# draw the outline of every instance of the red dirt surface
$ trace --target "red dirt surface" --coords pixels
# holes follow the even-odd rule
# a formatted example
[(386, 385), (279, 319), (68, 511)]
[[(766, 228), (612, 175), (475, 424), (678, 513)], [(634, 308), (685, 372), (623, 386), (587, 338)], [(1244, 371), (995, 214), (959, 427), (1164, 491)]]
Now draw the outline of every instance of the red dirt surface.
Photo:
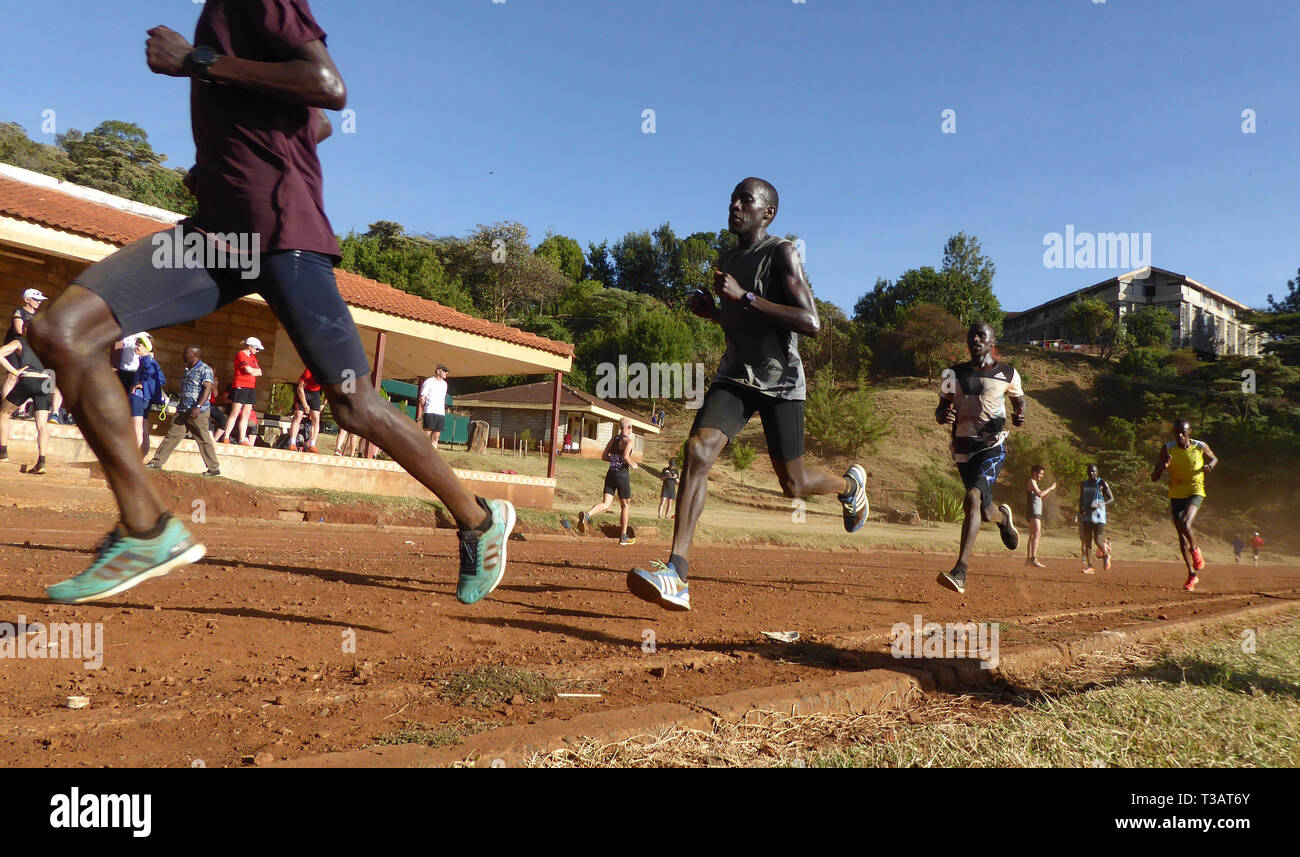
[[(692, 613), (665, 613), (628, 595), (623, 581), (629, 566), (666, 554), (665, 542), (644, 540), (629, 549), (603, 539), (537, 535), (510, 544), (508, 577), (490, 599), (470, 608), (455, 601), (456, 541), (450, 530), (260, 520), (219, 521), (192, 527), (209, 549), (204, 561), (99, 605), (65, 606), (46, 601), (43, 587), (82, 571), (109, 518), (101, 511), (0, 503), (0, 623), (103, 622), (103, 667), (89, 670), (73, 658), (0, 658), (5, 691), (0, 707), (0, 766), (234, 766), (275, 762), (364, 747), (411, 722), (430, 726), (472, 718), (486, 729), (804, 680), (897, 663), (887, 655), (889, 627), (896, 622), (1001, 621), (1003, 648), (1092, 631), (1217, 613), (1300, 593), (1300, 568), (1227, 566), (1212, 556), (1197, 594), (1183, 593), (1181, 564), (1116, 562), (1114, 570), (1083, 577), (1074, 559), (1051, 560), (1046, 569), (1026, 569), (1021, 554), (976, 559), (965, 597), (940, 589), (933, 577), (952, 562), (951, 554), (822, 552), (766, 547), (697, 546), (692, 559)], [(440, 698), (447, 678), (487, 665), (532, 670), (563, 683), (561, 690), (601, 693), (601, 699), (514, 700), (484, 709), (454, 706)], [(767, 642), (761, 631), (799, 630), (808, 646)], [(69, 710), (68, 696), (89, 696), (90, 708)], [(355, 653), (344, 652), (344, 642), (355, 633)], [(231, 510), (245, 501), (232, 486)], [(652, 631), (656, 651), (642, 651)]]

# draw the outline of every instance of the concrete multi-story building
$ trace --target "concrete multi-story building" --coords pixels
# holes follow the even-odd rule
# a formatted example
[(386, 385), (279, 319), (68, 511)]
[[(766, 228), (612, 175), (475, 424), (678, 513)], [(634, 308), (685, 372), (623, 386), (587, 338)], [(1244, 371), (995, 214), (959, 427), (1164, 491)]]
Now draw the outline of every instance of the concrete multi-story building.
[(1077, 298), (1090, 297), (1101, 299), (1114, 308), (1117, 320), (1146, 305), (1167, 308), (1175, 318), (1170, 345), (1175, 348), (1190, 348), (1204, 353), (1256, 356), (1260, 353), (1260, 334), (1240, 319), (1250, 308), (1186, 276), (1148, 265), (1054, 299), (1022, 312), (1007, 313), (1001, 338), (1008, 344), (1070, 339), (1064, 316), (1068, 308)]

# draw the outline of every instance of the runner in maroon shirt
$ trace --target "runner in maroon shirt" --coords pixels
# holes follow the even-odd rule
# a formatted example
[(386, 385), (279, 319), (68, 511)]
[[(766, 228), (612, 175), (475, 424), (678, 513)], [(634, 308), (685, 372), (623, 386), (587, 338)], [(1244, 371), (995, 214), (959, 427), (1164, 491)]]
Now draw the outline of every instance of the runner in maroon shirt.
[[(340, 426), (375, 443), (440, 498), (460, 525), (460, 600), (471, 604), (490, 593), (502, 579), (515, 511), (509, 502), (476, 498), (459, 481), (410, 420), (379, 397), (370, 379), (368, 358), (332, 273), (339, 249), (323, 207), (322, 175), (315, 144), (329, 133), (321, 109), (343, 109), (348, 94), (326, 47), (326, 37), (305, 0), (206, 0), (197, 24), (194, 43), (161, 25), (148, 31), (146, 63), (157, 74), (188, 79), (197, 162), (188, 180), (199, 202), (196, 216), (176, 227), (139, 240), (84, 271), (31, 327), (31, 345), (56, 373), (78, 426), (103, 465), (122, 517), (87, 572), (49, 588), (53, 600), (76, 603), (107, 598), (201, 558), (206, 550), (165, 510), (131, 441), (129, 408), (104, 355), (124, 331), (156, 329), (192, 321), (253, 292), (263, 296), (322, 389)], [(202, 249), (202, 264), (194, 265), (191, 248)]]

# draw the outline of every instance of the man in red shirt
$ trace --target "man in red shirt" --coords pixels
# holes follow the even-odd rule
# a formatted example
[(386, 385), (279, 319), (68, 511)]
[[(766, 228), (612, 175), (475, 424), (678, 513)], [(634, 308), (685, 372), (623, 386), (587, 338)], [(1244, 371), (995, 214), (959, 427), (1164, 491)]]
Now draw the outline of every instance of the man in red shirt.
[(340, 250), (323, 206), (323, 176), (316, 148), (331, 129), (321, 110), (345, 107), (347, 88), (326, 47), (326, 36), (305, 0), (208, 0), (201, 8), (193, 45), (177, 32), (161, 26), (148, 31), (146, 62), (155, 74), (188, 79), (196, 162), (188, 181), (197, 199), (197, 214), (175, 228), (145, 237), (83, 271), (32, 326), (31, 345), (57, 374), (77, 424), (103, 465), (119, 505), (120, 521), (85, 573), (49, 588), (55, 601), (78, 603), (110, 597), (197, 560), (206, 552), (181, 522), (168, 515), (133, 445), (128, 406), (104, 355), (125, 330), (158, 329), (191, 322), (251, 293), (262, 296), (322, 389), (340, 426), (376, 444), (441, 499), (460, 526), (458, 599), (471, 604), (488, 595), (501, 581), (515, 513), (511, 503), (474, 497), (408, 418), (380, 398), (371, 381), (365, 349), (332, 274)]
[(298, 441), (300, 425), (305, 415), (310, 413), (310, 432), (308, 444), (302, 451), (315, 454), (319, 452), (316, 446), (319, 432), (321, 409), (321, 385), (315, 381), (309, 369), (305, 369), (297, 383), (294, 404), (294, 416), (289, 433), (290, 442), (287, 448), (291, 451), (298, 451)]
[[(247, 439), (247, 428), (256, 400), (256, 380), (263, 374), (256, 356), (264, 347), (257, 337), (249, 337), (244, 341), (242, 349), (234, 356), (234, 373), (231, 385), (231, 408), (223, 434), (222, 443), (233, 443), (244, 445)], [(233, 434), (238, 423), (238, 435)]]

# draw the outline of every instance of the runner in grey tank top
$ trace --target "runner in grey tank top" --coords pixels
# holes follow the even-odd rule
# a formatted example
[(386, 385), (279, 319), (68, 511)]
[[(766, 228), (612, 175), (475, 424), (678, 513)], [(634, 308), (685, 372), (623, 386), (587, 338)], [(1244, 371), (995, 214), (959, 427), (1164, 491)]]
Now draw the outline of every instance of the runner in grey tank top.
[[(718, 310), (718, 320), (726, 335), (726, 349), (714, 381), (724, 381), (750, 388), (783, 400), (804, 400), (806, 396), (805, 374), (798, 348), (798, 336), (793, 330), (754, 312), (747, 303), (724, 300)], [(773, 260), (778, 250), (790, 242), (769, 234), (752, 247), (730, 251), (721, 258), (718, 267), (721, 272), (732, 277), (747, 293), (782, 304), (793, 304), (793, 299), (773, 271)]]
[(727, 346), (714, 380), (698, 411), (686, 444), (673, 540), (668, 561), (653, 561), (649, 569), (633, 568), (628, 577), (628, 588), (635, 596), (670, 610), (689, 611), (688, 554), (705, 498), (709, 471), (724, 449), (756, 413), (761, 418), (771, 463), (785, 495), (791, 498), (833, 494), (841, 501), (846, 531), (855, 532), (862, 528), (869, 514), (865, 468), (855, 463), (842, 477), (804, 463), (804, 408), (806, 381), (798, 349), (798, 336), (816, 336), (821, 328), (816, 307), (800, 258), (791, 242), (767, 233), (780, 205), (776, 189), (763, 179), (747, 178), (731, 194), (728, 229), (737, 236), (737, 248), (723, 255), (714, 274), (714, 295), (698, 290), (690, 299), (691, 312), (722, 325)]

